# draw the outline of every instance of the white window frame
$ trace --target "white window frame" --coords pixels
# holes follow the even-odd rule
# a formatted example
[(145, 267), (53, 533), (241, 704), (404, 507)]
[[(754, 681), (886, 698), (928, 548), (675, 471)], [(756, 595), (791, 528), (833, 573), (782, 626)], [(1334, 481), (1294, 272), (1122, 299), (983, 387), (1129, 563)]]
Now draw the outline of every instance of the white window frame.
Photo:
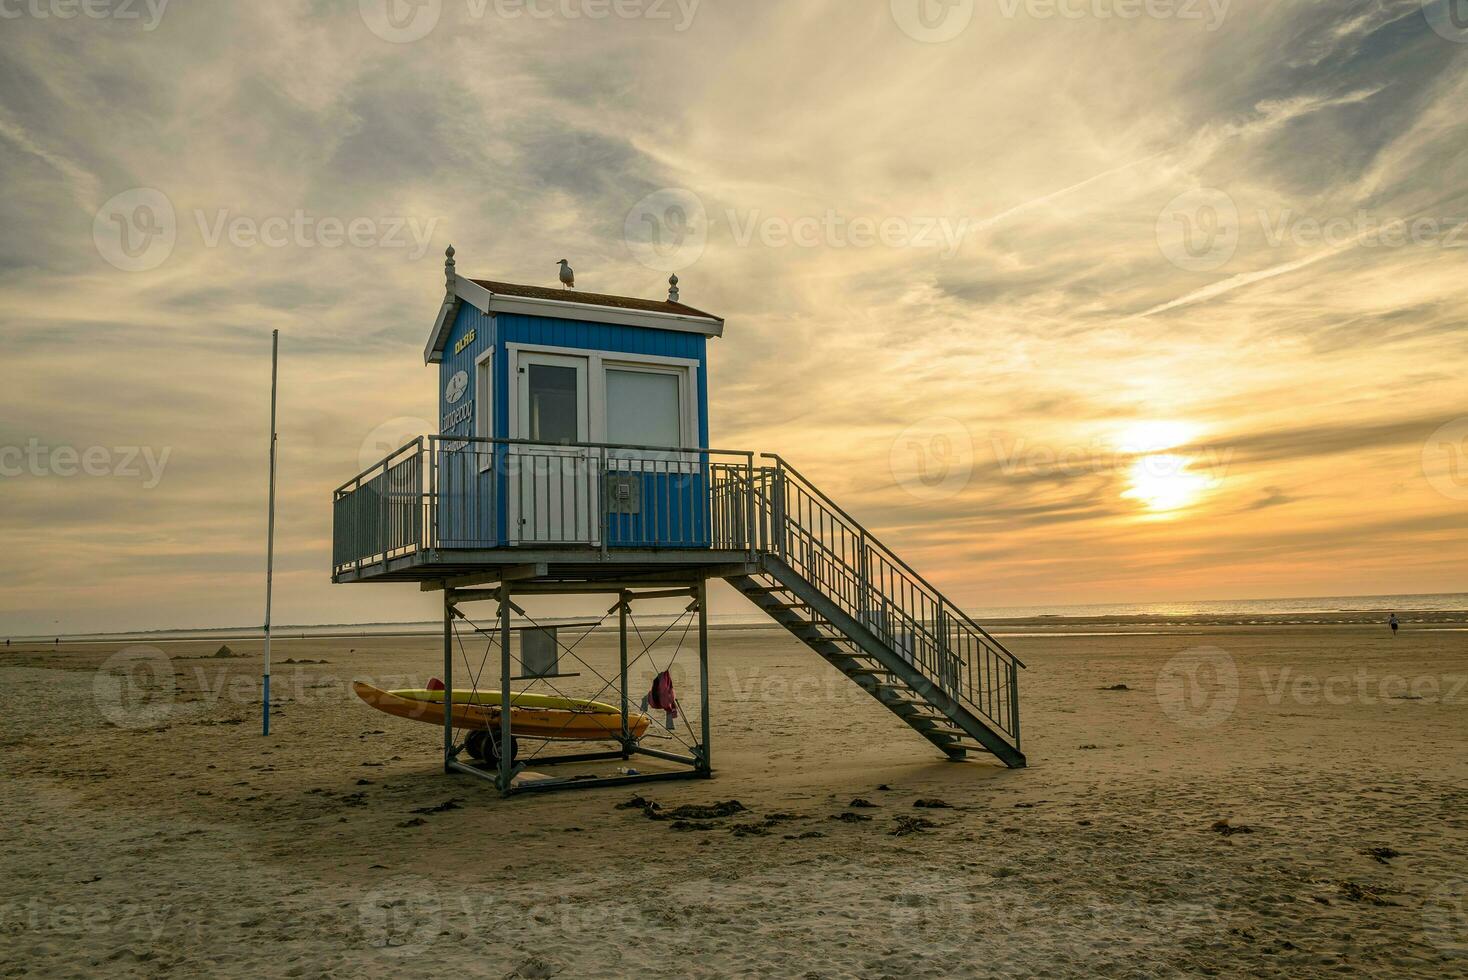
[(591, 394), (599, 387), (595, 381), (595, 366), (584, 352), (576, 352), (572, 350), (515, 345), (509, 345), (514, 354), (508, 365), (511, 384), (510, 438), (523, 438), (519, 433), (523, 416), (525, 391), (520, 381), (521, 370), (524, 365), (522, 354), (532, 355), (533, 359), (530, 363), (539, 363), (557, 366), (574, 367), (587, 381), (587, 397), (581, 404), (581, 416), (577, 419), (578, 441), (583, 441), (579, 434), (584, 428), (585, 434), (584, 441), (596, 442), (594, 404)]
[(678, 425), (679, 432), (676, 444), (668, 449), (689, 448), (697, 438), (690, 438), (690, 426), (695, 424), (693, 417), (697, 411), (690, 411), (694, 401), (689, 390), (691, 379), (696, 385), (696, 378), (690, 379), (690, 373), (685, 367), (654, 364), (644, 362), (603, 359), (602, 366), (603, 399), (602, 404), (604, 437), (603, 441), (610, 442), (609, 433), (604, 432), (609, 419), (609, 411), (605, 396), (606, 371), (618, 371), (671, 376), (677, 379), (679, 412)]
[[(483, 438), (493, 438), (494, 430), (494, 348), (491, 346), (475, 359), (474, 366), (475, 396), (476, 402), (472, 435)], [(483, 473), (493, 469), (495, 444), (475, 443), (475, 451), (479, 456), (479, 471)]]
[[(698, 370), (701, 363), (696, 359), (632, 354), (555, 346), (511, 343), (506, 345), (510, 414), (507, 432), (512, 439), (519, 433), (519, 372), (521, 352), (584, 358), (587, 362), (588, 442), (608, 444), (605, 373), (607, 369), (660, 371), (680, 374), (680, 449), (698, 449), (700, 426), (698, 388)], [(670, 449), (669, 458), (677, 458)]]

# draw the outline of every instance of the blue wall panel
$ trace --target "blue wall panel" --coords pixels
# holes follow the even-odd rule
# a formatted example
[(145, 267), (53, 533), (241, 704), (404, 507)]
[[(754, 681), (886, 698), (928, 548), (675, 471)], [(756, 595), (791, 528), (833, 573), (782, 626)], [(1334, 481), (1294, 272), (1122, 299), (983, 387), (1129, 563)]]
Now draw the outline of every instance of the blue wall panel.
[[(493, 348), (493, 437), (509, 438), (508, 344), (539, 345), (619, 354), (683, 358), (697, 361), (698, 446), (708, 445), (707, 337), (692, 333), (512, 314), (485, 315), (465, 302), (459, 310), (449, 336), (440, 370), (440, 435), (465, 439), (474, 434), (478, 404), (486, 395), (479, 391), (475, 361), (487, 350)], [(489, 548), (507, 540), (506, 478), (504, 465), (483, 467), (491, 448), (469, 444), (456, 451), (442, 453), (439, 461), (440, 545), (449, 548)], [(706, 546), (707, 531), (704, 513), (707, 484), (704, 473), (681, 479), (643, 474), (643, 494), (648, 507), (661, 511), (656, 520), (611, 520), (608, 542), (614, 546)], [(467, 376), (464, 394), (453, 404), (446, 398), (450, 381), (461, 371)], [(452, 450), (459, 444), (451, 437), (444, 444)], [(678, 504), (670, 515), (664, 502)], [(503, 462), (502, 450), (494, 461)]]

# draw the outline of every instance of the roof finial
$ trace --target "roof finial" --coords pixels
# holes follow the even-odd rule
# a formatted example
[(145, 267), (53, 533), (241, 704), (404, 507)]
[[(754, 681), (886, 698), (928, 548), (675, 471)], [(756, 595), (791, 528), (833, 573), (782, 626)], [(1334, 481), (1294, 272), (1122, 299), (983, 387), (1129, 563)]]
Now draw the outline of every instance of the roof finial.
[(668, 301), (674, 303), (679, 302), (680, 295), (678, 286), (679, 280), (675, 272), (669, 279), (669, 290)]
[(450, 293), (454, 292), (456, 283), (456, 264), (454, 259), (455, 251), (454, 247), (450, 244), (447, 248), (445, 254), (446, 258), (445, 265), (446, 288)]

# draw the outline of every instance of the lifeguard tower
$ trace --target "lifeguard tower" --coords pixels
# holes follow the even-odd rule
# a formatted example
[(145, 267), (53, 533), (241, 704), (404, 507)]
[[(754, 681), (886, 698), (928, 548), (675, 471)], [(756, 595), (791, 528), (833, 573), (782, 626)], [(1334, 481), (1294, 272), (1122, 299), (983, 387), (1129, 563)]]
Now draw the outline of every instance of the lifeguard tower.
[[(708, 670), (708, 582), (723, 579), (952, 759), (981, 748), (1011, 767), (1022, 767), (1016, 657), (779, 455), (708, 449), (708, 346), (725, 332), (723, 319), (681, 303), (676, 275), (663, 301), (465, 278), (457, 274), (452, 246), (445, 257), (446, 291), (425, 350), (426, 363), (439, 365), (441, 432), (408, 443), (334, 492), (333, 582), (414, 582), (444, 595), (444, 680), (450, 692), (468, 603), (495, 603), (494, 626), (474, 628), (499, 654), (500, 727), (458, 744), (451, 692), (443, 708), (445, 769), (492, 778), (503, 792), (711, 775)], [(605, 682), (617, 690), (623, 723), (608, 752), (536, 756), (535, 766), (646, 756), (675, 769), (584, 778), (521, 780), (511, 724), (515, 684), (555, 683), (532, 647), (575, 658), (575, 649), (529, 618), (535, 641), (512, 644), (526, 596), (600, 593), (612, 596), (620, 630), (620, 675)], [(638, 600), (687, 596), (688, 625), (697, 624), (700, 724), (683, 753), (664, 751), (632, 736), (628, 620)]]

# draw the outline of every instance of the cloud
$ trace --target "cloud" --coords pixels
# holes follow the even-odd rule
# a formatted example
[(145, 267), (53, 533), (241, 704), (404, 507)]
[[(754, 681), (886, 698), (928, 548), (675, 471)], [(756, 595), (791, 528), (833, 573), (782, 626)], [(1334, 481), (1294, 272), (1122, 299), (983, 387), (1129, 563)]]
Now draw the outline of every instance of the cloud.
[[(451, 3), (434, 33), (414, 44), (389, 44), (367, 30), (355, 3), (171, 5), (156, 32), (129, 32), (124, 24), (20, 18), (6, 23), (0, 153), (9, 192), (0, 203), (1, 442), (171, 448), (168, 476), (150, 493), (126, 481), (7, 480), (0, 522), (16, 571), (0, 575), (0, 616), (13, 633), (66, 616), (75, 628), (238, 623), (258, 620), (269, 331), (282, 330), (280, 621), (427, 618), (431, 602), (414, 592), (329, 585), (330, 490), (356, 471), (362, 444), (389, 419), (434, 417), (434, 376), (419, 355), (442, 294), (441, 251), (452, 240), (462, 274), (550, 284), (563, 254), (589, 287), (660, 298), (667, 274), (640, 266), (620, 236), (629, 207), (659, 187), (691, 190), (710, 214), (708, 250), (680, 275), (685, 300), (727, 317), (727, 336), (711, 346), (713, 443), (782, 453), (962, 602), (1015, 603), (1204, 595), (1221, 567), (1265, 592), (1298, 595), (1301, 576), (1346, 590), (1452, 584), (1431, 548), (1458, 530), (1454, 509), (1417, 472), (1420, 440), (1460, 413), (1468, 286), (1456, 251), (1271, 241), (1259, 219), (1467, 215), (1463, 51), (1429, 29), (1415, 0), (1287, 4), (1236, 0), (1216, 33), (1178, 22), (1012, 18), (979, 4), (972, 28), (945, 45), (913, 44), (881, 4), (813, 4), (702, 4), (689, 31), (650, 21), (477, 18)], [(1175, 419), (1197, 427), (1196, 452), (1233, 451), (1223, 483), (1188, 513), (1158, 522), (1126, 498), (1126, 463), (1107, 448), (1129, 424)], [(300, 213), (343, 219), (401, 217), (434, 224), (426, 255), (385, 248), (210, 244), (198, 216), (263, 220)], [(956, 255), (920, 247), (740, 244), (737, 226), (827, 215), (876, 221), (938, 218), (964, 230)], [(125, 274), (107, 263), (91, 237), (95, 207), (135, 186), (162, 190), (178, 212), (178, 244), (157, 270)], [(1156, 236), (1166, 202), (1198, 186), (1226, 190), (1242, 215), (1237, 254), (1205, 274), (1170, 265)], [(970, 434), (968, 484), (945, 501), (912, 498), (893, 475), (893, 444), (931, 417), (954, 419)], [(1075, 459), (1075, 468), (1006, 463), (993, 434)], [(1390, 563), (1359, 531), (1386, 521), (1401, 551)]]

